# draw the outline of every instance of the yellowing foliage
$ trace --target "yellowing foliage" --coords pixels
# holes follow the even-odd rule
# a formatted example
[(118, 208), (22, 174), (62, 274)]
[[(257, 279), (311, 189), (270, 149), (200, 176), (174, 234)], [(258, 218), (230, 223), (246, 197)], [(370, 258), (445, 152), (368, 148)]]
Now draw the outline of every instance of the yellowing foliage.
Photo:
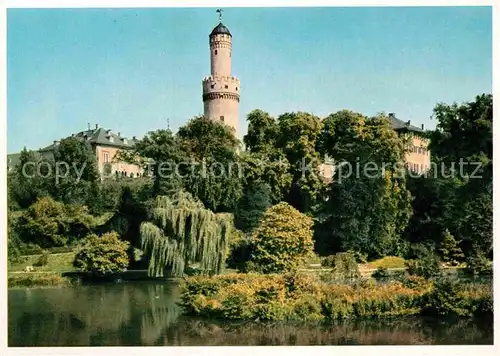
[(306, 261), (313, 254), (313, 246), (312, 233), (313, 220), (309, 217), (301, 213), (290, 205), (283, 201), (267, 210), (260, 225), (254, 234), (255, 250), (252, 260), (257, 264), (264, 273), (276, 273), (294, 270)]

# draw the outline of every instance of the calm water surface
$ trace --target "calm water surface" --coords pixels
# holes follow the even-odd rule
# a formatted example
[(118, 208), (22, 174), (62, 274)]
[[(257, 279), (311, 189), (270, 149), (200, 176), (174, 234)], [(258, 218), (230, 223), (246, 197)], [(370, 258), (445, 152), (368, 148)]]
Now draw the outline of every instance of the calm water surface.
[(342, 322), (326, 326), (304, 326), (285, 324), (260, 325), (252, 324), (219, 323), (183, 317), (176, 303), (179, 299), (179, 288), (173, 283), (130, 283), (83, 286), (67, 288), (14, 288), (9, 290), (8, 336), (9, 346), (130, 346), (153, 345), (191, 346), (212, 345), (330, 345), (363, 344), (367, 345), (456, 344), (493, 344), (493, 322), (489, 320), (446, 320), (415, 317), (390, 320), (371, 320)]

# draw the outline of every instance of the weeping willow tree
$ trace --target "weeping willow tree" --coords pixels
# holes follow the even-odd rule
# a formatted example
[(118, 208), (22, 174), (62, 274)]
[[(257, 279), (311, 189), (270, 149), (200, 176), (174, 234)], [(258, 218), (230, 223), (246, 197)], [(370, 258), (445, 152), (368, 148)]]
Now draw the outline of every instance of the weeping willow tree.
[(157, 277), (163, 276), (165, 268), (170, 267), (172, 276), (182, 276), (187, 265), (194, 262), (199, 262), (199, 268), (206, 274), (219, 274), (225, 266), (226, 251), (232, 230), (232, 216), (228, 214), (216, 214), (205, 208), (201, 202), (195, 199), (188, 193), (181, 191), (171, 197), (165, 196), (157, 196), (150, 221), (142, 223), (140, 229), (142, 248), (150, 258), (148, 274)]

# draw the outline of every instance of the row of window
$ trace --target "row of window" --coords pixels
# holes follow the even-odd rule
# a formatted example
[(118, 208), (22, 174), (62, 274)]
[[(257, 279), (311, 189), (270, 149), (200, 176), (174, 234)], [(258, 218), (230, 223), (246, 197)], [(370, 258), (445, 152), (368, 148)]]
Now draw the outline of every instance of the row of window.
[[(118, 170), (114, 172), (115, 177), (119, 178), (120, 177), (132, 177), (130, 178), (145, 176), (145, 174), (131, 172), (129, 173), (126, 171), (118, 171)], [(104, 166), (104, 168), (103, 173), (107, 176), (109, 177), (111, 175), (112, 169), (111, 165), (109, 164), (108, 164)]]
[(425, 155), (427, 155), (429, 151), (426, 148), (418, 146), (412, 146), (410, 149), (411, 152), (420, 154)]
[(427, 169), (427, 167), (423, 164), (419, 164), (408, 162), (406, 165), (407, 169), (413, 172), (420, 173), (424, 173)]
[[(214, 89), (215, 88), (215, 84), (211, 84), (211, 89)], [(228, 89), (229, 88), (227, 84), (225, 85), (225, 89)], [(235, 90), (238, 91), (238, 87), (236, 87)]]

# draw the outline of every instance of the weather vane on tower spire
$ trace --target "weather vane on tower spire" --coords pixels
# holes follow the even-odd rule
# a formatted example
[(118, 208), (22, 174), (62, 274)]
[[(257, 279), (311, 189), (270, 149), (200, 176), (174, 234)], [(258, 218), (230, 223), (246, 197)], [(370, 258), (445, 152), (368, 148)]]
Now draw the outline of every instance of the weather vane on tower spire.
[(215, 11), (219, 14), (219, 22), (222, 23), (222, 17), (223, 9), (220, 8)]

